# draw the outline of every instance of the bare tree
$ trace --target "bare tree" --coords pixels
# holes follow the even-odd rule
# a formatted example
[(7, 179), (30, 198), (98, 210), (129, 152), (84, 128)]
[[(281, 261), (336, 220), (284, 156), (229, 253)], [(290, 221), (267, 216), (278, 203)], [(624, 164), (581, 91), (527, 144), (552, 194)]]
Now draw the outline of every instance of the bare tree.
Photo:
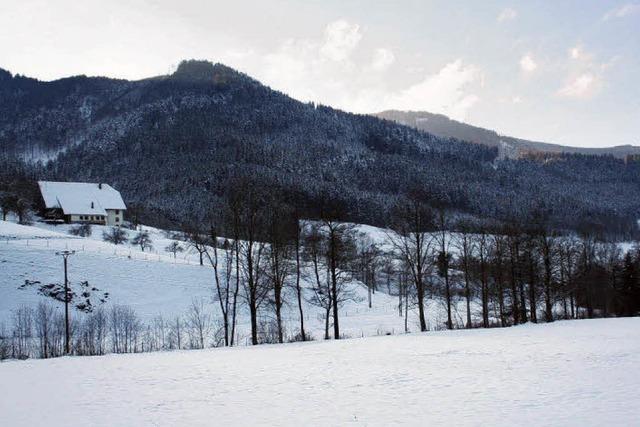
[(48, 358), (53, 356), (52, 345), (51, 341), (53, 333), (55, 313), (55, 310), (53, 306), (44, 302), (40, 302), (36, 309), (34, 320), (36, 332), (39, 339), (39, 352), (41, 358)]
[(356, 267), (359, 280), (367, 287), (368, 297), (368, 305), (370, 309), (372, 306), (372, 293), (375, 293), (377, 268), (378, 268), (381, 262), (381, 251), (369, 236), (364, 233), (359, 233), (356, 240), (356, 255), (357, 259), (356, 263)]
[(489, 327), (489, 306), (488, 261), (490, 245), (490, 241), (489, 236), (484, 228), (480, 228), (480, 229), (475, 236), (478, 260), (480, 288), (481, 292), (482, 313), (483, 325), (485, 328)]
[(10, 357), (11, 349), (9, 334), (6, 329), (4, 323), (0, 323), (0, 361), (4, 360)]
[(233, 180), (230, 185), (235, 189), (230, 201), (230, 213), (233, 232), (235, 236), (237, 263), (244, 291), (244, 298), (249, 308), (251, 325), (251, 338), (253, 346), (259, 344), (258, 335), (258, 311), (269, 290), (265, 284), (263, 278), (265, 259), (265, 243), (260, 239), (264, 237), (265, 220), (262, 210), (264, 203), (264, 192), (259, 192), (256, 185), (245, 178)]
[(176, 257), (177, 259), (177, 253), (180, 252), (184, 252), (184, 248), (176, 241), (174, 241), (165, 247), (165, 251), (173, 254), (175, 260)]
[(500, 320), (500, 325), (504, 328), (507, 324), (504, 296), (505, 298), (506, 268), (506, 256), (508, 245), (507, 237), (495, 231), (490, 242), (491, 266), (491, 270), (493, 281), (495, 287), (494, 292), (498, 300), (498, 316)]
[(18, 216), (18, 222), (21, 224), (29, 224), (32, 222), (31, 219), (30, 209), (32, 204), (27, 198), (18, 197), (13, 209), (14, 213)]
[(183, 321), (180, 315), (176, 317), (172, 322), (170, 326), (170, 348), (182, 349), (183, 341), (182, 342), (183, 334)]
[(439, 248), (437, 258), (438, 275), (443, 279), (445, 287), (445, 298), (447, 313), (447, 329), (453, 329), (452, 314), (452, 297), (450, 281), (450, 267), (452, 256), (450, 250), (450, 242), (451, 238), (449, 234), (450, 228), (449, 218), (444, 207), (440, 207), (437, 212), (436, 219), (436, 223), (437, 233), (435, 233), (435, 238)]
[(303, 299), (303, 292), (301, 284), (301, 241), (302, 237), (301, 226), (301, 220), (296, 210), (294, 215), (295, 225), (294, 245), (295, 257), (295, 269), (296, 273), (295, 286), (298, 308), (300, 319), (300, 337), (302, 341), (306, 341), (307, 337), (304, 326)]
[(462, 272), (464, 280), (464, 292), (466, 304), (466, 327), (469, 328), (473, 327), (471, 316), (471, 305), (472, 293), (471, 289), (472, 281), (472, 267), (475, 248), (475, 239), (472, 238), (470, 224), (466, 223), (461, 223), (459, 226), (459, 231), (456, 236), (456, 247), (458, 250), (459, 255), (458, 259), (459, 267)]
[(187, 313), (187, 321), (189, 328), (189, 333), (191, 340), (191, 348), (203, 349), (206, 345), (206, 339), (211, 330), (212, 325), (211, 320), (211, 316), (207, 313), (205, 305), (201, 299), (193, 299)]
[(146, 230), (140, 230), (134, 237), (131, 241), (131, 244), (135, 246), (139, 246), (143, 253), (146, 249), (152, 249), (153, 247), (149, 232)]
[(566, 237), (561, 240), (559, 245), (560, 281), (563, 299), (563, 305), (565, 318), (576, 318), (576, 280), (580, 251), (580, 247), (579, 242), (574, 238)]
[[(238, 282), (233, 280), (234, 262), (236, 258), (235, 253), (236, 245), (231, 243), (226, 238), (220, 246), (219, 244), (216, 229), (212, 226), (210, 230), (211, 248), (206, 254), (209, 261), (214, 270), (216, 296), (222, 315), (222, 326), (225, 346), (229, 346), (233, 344), (231, 337), (232, 331), (235, 324), (235, 308), (237, 305), (237, 293)], [(236, 289), (232, 289), (235, 282)]]
[(598, 296), (599, 304), (602, 308), (602, 317), (609, 317), (612, 312), (615, 313), (616, 300), (615, 296), (621, 282), (620, 273), (622, 271), (623, 257), (622, 251), (617, 243), (607, 242), (602, 242), (597, 246), (596, 253), (596, 259), (598, 263), (604, 271), (607, 278), (600, 283), (600, 291)]
[(553, 311), (553, 307), (555, 300), (555, 284), (554, 279), (557, 267), (556, 260), (558, 250), (557, 245), (557, 241), (553, 233), (552, 233), (545, 227), (539, 231), (538, 240), (538, 244), (542, 258), (543, 266), (543, 285), (545, 304), (545, 321), (550, 322), (554, 321)]
[(294, 268), (292, 261), (292, 254), (293, 248), (292, 241), (295, 237), (295, 219), (292, 215), (290, 210), (279, 200), (274, 196), (269, 203), (269, 213), (266, 226), (267, 228), (266, 232), (268, 241), (268, 267), (266, 270), (272, 293), (272, 297), (271, 302), (274, 308), (276, 318), (277, 340), (281, 344), (283, 341), (282, 309), (284, 302), (284, 291), (290, 276)]
[(142, 324), (135, 312), (131, 307), (114, 304), (109, 311), (109, 331), (111, 340), (112, 350), (115, 353), (124, 353), (137, 352), (140, 337), (140, 333), (142, 329)]
[(207, 239), (205, 233), (198, 229), (194, 227), (188, 226), (184, 226), (183, 236), (188, 248), (195, 250), (198, 254), (199, 258), (199, 263), (202, 267), (203, 262), (207, 249)]
[(77, 226), (69, 228), (69, 234), (82, 237), (88, 237), (92, 235), (92, 229), (91, 224), (86, 223), (88, 224), (81, 224)]
[(396, 209), (393, 231), (386, 234), (399, 259), (409, 268), (416, 292), (420, 325), (421, 332), (427, 330), (425, 315), (424, 301), (426, 288), (425, 283), (426, 277), (430, 274), (433, 263), (433, 237), (427, 232), (433, 225), (433, 216), (430, 210), (420, 200), (419, 195), (412, 195), (406, 203), (398, 205)]
[(103, 240), (110, 243), (117, 245), (122, 244), (128, 241), (127, 234), (124, 230), (119, 227), (111, 227), (110, 231), (103, 231)]
[(21, 306), (12, 312), (13, 317), (12, 340), (12, 358), (25, 359), (31, 357), (31, 345), (30, 343), (33, 336), (33, 323), (34, 313), (32, 308), (27, 306)]
[(325, 324), (324, 339), (330, 339), (329, 335), (330, 315), (332, 306), (331, 287), (328, 273), (321, 277), (321, 272), (327, 272), (328, 268), (326, 264), (326, 242), (320, 230), (320, 224), (315, 222), (306, 222), (303, 229), (304, 249), (303, 255), (306, 261), (311, 263), (313, 277), (311, 281), (313, 294), (309, 300), (310, 303), (324, 309), (324, 316)]
[(102, 355), (106, 353), (107, 347), (108, 323), (108, 314), (101, 308), (99, 308), (86, 316), (78, 323), (76, 335), (75, 353), (81, 355)]
[(352, 278), (350, 274), (355, 253), (355, 229), (353, 225), (339, 222), (329, 219), (323, 219), (321, 229), (326, 241), (326, 254), (331, 286), (331, 294), (333, 319), (334, 339), (340, 339), (339, 318), (339, 307), (348, 297), (348, 292), (345, 288), (345, 284)]
[(507, 237), (509, 264), (509, 274), (511, 301), (511, 307), (513, 319), (513, 323), (517, 325), (521, 322), (526, 322), (527, 318), (524, 291), (524, 287), (521, 275), (521, 246), (522, 234), (518, 222), (513, 222), (505, 226), (504, 233)]

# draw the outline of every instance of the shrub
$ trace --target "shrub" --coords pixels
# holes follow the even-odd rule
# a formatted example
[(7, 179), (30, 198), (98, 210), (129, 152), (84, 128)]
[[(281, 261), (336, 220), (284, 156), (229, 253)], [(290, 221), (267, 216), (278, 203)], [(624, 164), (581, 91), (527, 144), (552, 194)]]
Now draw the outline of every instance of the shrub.
[(83, 224), (70, 228), (69, 233), (70, 234), (76, 236), (84, 237), (88, 237), (92, 235), (92, 228), (90, 224)]

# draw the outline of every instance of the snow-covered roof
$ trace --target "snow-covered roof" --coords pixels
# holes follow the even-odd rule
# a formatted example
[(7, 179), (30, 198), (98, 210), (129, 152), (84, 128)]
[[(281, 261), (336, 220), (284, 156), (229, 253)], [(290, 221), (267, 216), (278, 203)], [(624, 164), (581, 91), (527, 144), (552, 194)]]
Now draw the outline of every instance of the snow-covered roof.
[(106, 215), (106, 210), (110, 209), (126, 210), (126, 206), (119, 192), (107, 184), (67, 182), (61, 182), (39, 181), (38, 183), (46, 208), (52, 209), (53, 208), (62, 209), (65, 215)]

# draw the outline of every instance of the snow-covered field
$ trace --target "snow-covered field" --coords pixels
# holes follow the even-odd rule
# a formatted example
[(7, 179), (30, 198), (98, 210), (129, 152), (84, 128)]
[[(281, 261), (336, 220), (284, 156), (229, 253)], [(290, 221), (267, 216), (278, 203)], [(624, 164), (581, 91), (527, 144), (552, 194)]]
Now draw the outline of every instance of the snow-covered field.
[(638, 393), (640, 382), (640, 318), (569, 321), (500, 329), (438, 332), (324, 342), (96, 357), (80, 357), (0, 363), (0, 418), (3, 425), (19, 426), (220, 425), (449, 425), (638, 426)]
[[(115, 245), (102, 241), (102, 232), (107, 227), (93, 226), (93, 236), (85, 238), (68, 235), (69, 225), (50, 226), (42, 223), (26, 226), (0, 220), (0, 323), (10, 324), (13, 310), (22, 305), (34, 307), (43, 299), (33, 288), (19, 289), (26, 279), (47, 283), (63, 281), (63, 260), (54, 253), (60, 250), (75, 250), (76, 254), (69, 258), (69, 277), (71, 281), (88, 280), (90, 284), (110, 294), (109, 304), (125, 304), (132, 307), (143, 320), (148, 321), (160, 314), (166, 319), (185, 314), (194, 298), (207, 304), (214, 320), (220, 317), (218, 305), (214, 300), (214, 278), (212, 269), (205, 259), (205, 266), (199, 266), (198, 253), (191, 251), (179, 253), (177, 259), (163, 250), (171, 241), (162, 230), (145, 227), (150, 233), (155, 249), (143, 252), (138, 248), (127, 244)], [(353, 283), (352, 287), (359, 300), (346, 302), (340, 313), (341, 332), (352, 337), (379, 335), (404, 332), (404, 319), (398, 316), (397, 297), (378, 291), (372, 298), (372, 308), (367, 307), (367, 291), (361, 284)], [(305, 326), (315, 338), (321, 338), (324, 330), (323, 310), (305, 303)], [(435, 329), (443, 324), (445, 312), (437, 301), (429, 301), (429, 329)], [(299, 318), (295, 302), (284, 306), (285, 328), (292, 332), (298, 328)], [(248, 310), (241, 308), (239, 319), (239, 343), (246, 343), (249, 329)], [(416, 315), (409, 313), (409, 330), (418, 330)], [(274, 314), (267, 306), (261, 310), (262, 316), (268, 318)], [(375, 238), (380, 229), (364, 229)], [(135, 231), (128, 230), (131, 238)], [(290, 295), (290, 301), (296, 300)]]

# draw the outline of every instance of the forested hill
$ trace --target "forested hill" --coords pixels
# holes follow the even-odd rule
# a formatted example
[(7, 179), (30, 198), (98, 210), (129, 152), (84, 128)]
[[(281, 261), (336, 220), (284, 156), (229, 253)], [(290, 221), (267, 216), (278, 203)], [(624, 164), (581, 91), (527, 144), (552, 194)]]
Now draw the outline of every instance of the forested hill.
[(502, 219), (523, 218), (542, 205), (556, 226), (570, 228), (593, 226), (619, 233), (631, 232), (640, 213), (640, 161), (603, 156), (559, 154), (513, 159), (499, 159), (497, 148), (440, 137), (371, 116), (354, 115), (327, 107), (299, 102), (223, 65), (197, 61), (183, 62), (174, 74), (137, 81), (78, 76), (45, 83), (0, 70), (0, 145), (4, 164), (0, 177), (7, 183), (16, 169), (25, 168), (15, 158), (28, 161), (27, 172), (36, 177), (107, 182), (121, 190), (127, 203), (143, 205), (147, 219), (157, 224), (206, 221), (208, 216), (215, 216), (230, 195), (239, 190), (229, 183), (242, 176), (261, 188), (278, 189), (307, 216), (314, 216), (322, 206), (341, 206), (342, 219), (383, 226), (389, 223), (391, 208), (409, 191), (419, 190), (426, 202), (444, 204), (452, 209), (479, 217)]

